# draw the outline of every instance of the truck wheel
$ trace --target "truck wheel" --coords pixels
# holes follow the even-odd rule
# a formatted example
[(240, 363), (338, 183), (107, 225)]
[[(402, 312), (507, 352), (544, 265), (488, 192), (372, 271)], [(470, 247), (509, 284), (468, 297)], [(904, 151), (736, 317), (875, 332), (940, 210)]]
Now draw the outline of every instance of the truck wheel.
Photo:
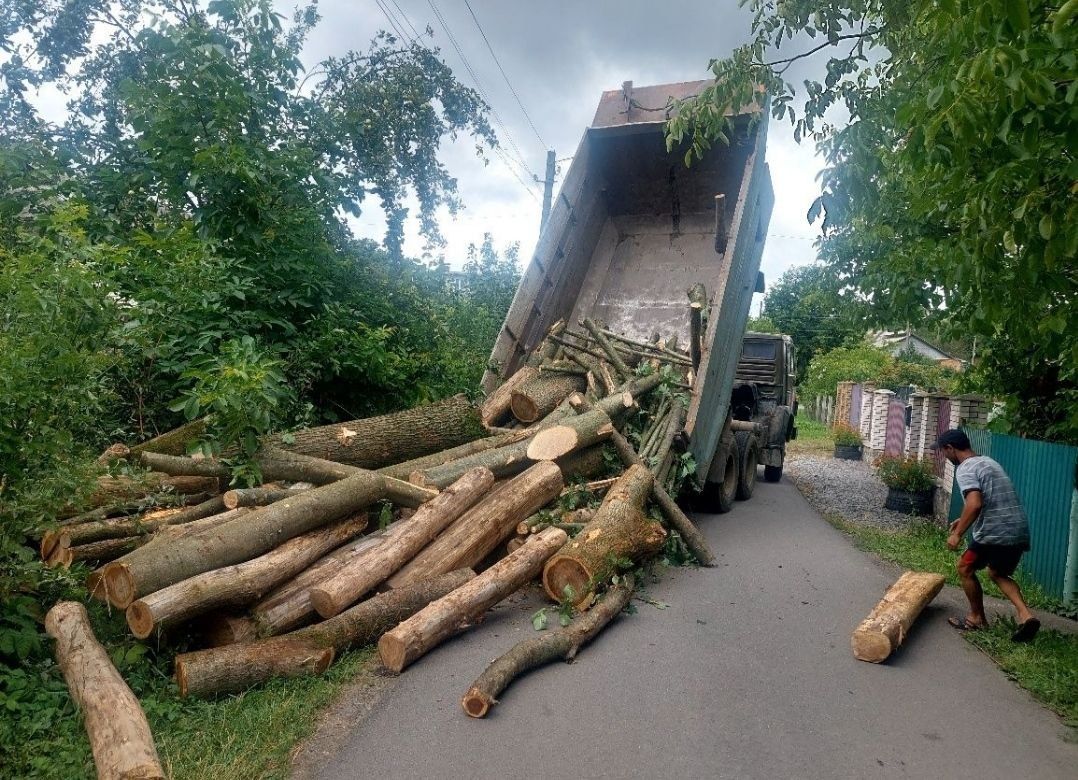
[(747, 500), (751, 498), (756, 484), (759, 459), (759, 446), (756, 438), (750, 431), (736, 431), (735, 436), (739, 466), (736, 490), (736, 499), (741, 500)]
[(709, 513), (723, 514), (730, 511), (733, 505), (738, 485), (738, 471), (737, 448), (731, 448), (725, 455), (725, 460), (720, 463), (718, 459), (722, 457), (721, 449), (712, 465), (708, 480), (705, 484), (699, 498), (699, 504), (702, 511)]
[(783, 465), (777, 466), (765, 466), (764, 473), (764, 480), (771, 483), (779, 482), (782, 476), (783, 470)]

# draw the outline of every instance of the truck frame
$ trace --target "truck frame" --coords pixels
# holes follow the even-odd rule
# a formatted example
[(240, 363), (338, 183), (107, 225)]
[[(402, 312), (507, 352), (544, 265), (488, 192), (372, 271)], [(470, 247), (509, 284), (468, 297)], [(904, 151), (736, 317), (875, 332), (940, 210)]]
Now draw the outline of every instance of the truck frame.
[(734, 129), (728, 145), (715, 145), (689, 168), (684, 163), (685, 148), (667, 149), (665, 129), (669, 101), (695, 95), (710, 82), (702, 81), (634, 88), (631, 82), (602, 95), (593, 122), (584, 133), (495, 344), (482, 386), (488, 393), (518, 369), (556, 321), (576, 322), (588, 316), (631, 338), (645, 341), (655, 331), (677, 334), (681, 344), (689, 343), (688, 288), (703, 283), (710, 303), (685, 428), (688, 450), (694, 457), (705, 510), (726, 511), (736, 495), (748, 498), (756, 479), (756, 461), (781, 469), (786, 436), (777, 447), (778, 428), (789, 429), (787, 415), (774, 403), (760, 403), (760, 393), (746, 416), (743, 380), (734, 398), (736, 375), (753, 291), (762, 291), (761, 257), (774, 199), (765, 153), (767, 113), (754, 107), (729, 115)]

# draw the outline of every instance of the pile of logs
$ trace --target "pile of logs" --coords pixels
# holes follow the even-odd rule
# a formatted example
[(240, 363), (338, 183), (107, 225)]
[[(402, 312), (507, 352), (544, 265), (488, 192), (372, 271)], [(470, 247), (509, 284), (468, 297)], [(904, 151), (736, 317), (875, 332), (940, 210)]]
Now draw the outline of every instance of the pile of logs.
[[(255, 460), (265, 484), (229, 490), (232, 475), (226, 460), (184, 456), (188, 441), (203, 432), (197, 423), (136, 447), (113, 445), (100, 459), (121, 476), (103, 477), (88, 512), (60, 519), (40, 535), (40, 555), (51, 565), (89, 564), (89, 595), (123, 611), (133, 636), (166, 641), (178, 631), (202, 641), (204, 649), (176, 655), (175, 671), (181, 696), (210, 696), (244, 689), (273, 677), (320, 674), (347, 648), (376, 644), (382, 664), (398, 673), (537, 577), (552, 600), (583, 615), (570, 625), (515, 647), (481, 676), (461, 701), (466, 714), (482, 718), (514, 677), (553, 658), (569, 658), (622, 610), (632, 593), (631, 568), (647, 563), (677, 539), (703, 566), (715, 560), (701, 535), (674, 501), (685, 475), (683, 430), (695, 354), (677, 350), (676, 339), (635, 342), (585, 319), (577, 332), (559, 322), (517, 372), (477, 407), (462, 396), (393, 414), (265, 438)], [(73, 690), (84, 690), (78, 670), (64, 668)], [(158, 506), (164, 493), (172, 505)]]

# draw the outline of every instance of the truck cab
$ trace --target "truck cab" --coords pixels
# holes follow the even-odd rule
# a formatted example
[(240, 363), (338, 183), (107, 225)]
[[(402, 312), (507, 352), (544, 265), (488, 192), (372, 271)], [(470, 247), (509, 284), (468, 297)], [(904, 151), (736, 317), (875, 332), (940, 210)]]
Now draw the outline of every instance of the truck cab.
[(797, 404), (795, 393), (796, 373), (795, 355), (791, 337), (787, 335), (747, 332), (743, 340), (742, 352), (738, 362), (732, 396), (731, 412), (734, 420), (759, 424), (760, 461), (765, 467), (765, 480), (775, 482), (781, 477), (786, 442), (796, 437), (795, 419)]

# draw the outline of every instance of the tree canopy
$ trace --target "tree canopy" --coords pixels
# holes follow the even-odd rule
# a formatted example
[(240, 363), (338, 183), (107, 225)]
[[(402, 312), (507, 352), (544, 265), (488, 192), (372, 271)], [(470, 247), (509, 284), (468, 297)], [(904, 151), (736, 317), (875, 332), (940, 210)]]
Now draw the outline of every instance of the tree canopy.
[[(808, 211), (808, 220), (822, 219), (821, 259), (853, 278), (887, 320), (915, 323), (942, 312), (950, 331), (981, 339), (981, 372), (987, 389), (1008, 397), (1026, 432), (1078, 441), (1078, 197), (1078, 162), (1074, 155), (1078, 134), (1078, 4), (1073, 0), (847, 0), (835, 4), (810, 0), (743, 0), (754, 11), (752, 41), (710, 65), (716, 80), (698, 97), (680, 104), (668, 128), (670, 145), (685, 143), (690, 160), (727, 132), (726, 109), (754, 103), (793, 123), (796, 137), (815, 140), (828, 159), (821, 194)], [(824, 80), (792, 84), (790, 70), (812, 55), (823, 59)]]

